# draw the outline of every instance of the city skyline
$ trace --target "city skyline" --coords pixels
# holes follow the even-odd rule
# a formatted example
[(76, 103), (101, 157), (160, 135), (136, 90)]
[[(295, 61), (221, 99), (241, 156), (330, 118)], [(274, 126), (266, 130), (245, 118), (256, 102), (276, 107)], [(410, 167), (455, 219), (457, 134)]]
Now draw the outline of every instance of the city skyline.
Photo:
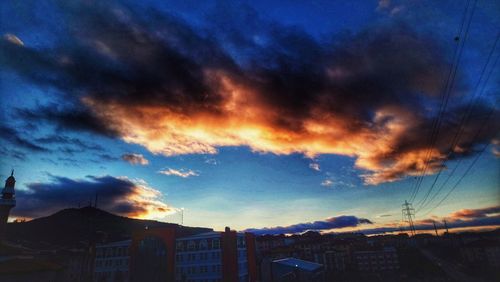
[[(499, 61), (499, 4), (488, 1), (381, 1), (334, 3), (319, 1), (309, 4), (294, 2), (286, 7), (264, 1), (214, 2), (115, 1), (104, 3), (93, 1), (49, 1), (32, 4), (7, 2), (1, 8), (0, 70), (2, 99), (0, 178), (6, 179), (15, 168), (17, 206), (11, 212), (11, 218), (37, 218), (66, 208), (84, 205), (98, 196), (98, 207), (125, 216), (179, 223), (182, 209), (185, 225), (222, 229), (226, 226), (259, 234), (299, 233), (311, 230), (326, 232), (364, 231), (369, 234), (400, 231), (402, 203), (413, 198), (416, 211), (415, 225), (422, 230), (433, 230), (432, 221), (448, 220), (449, 226), (463, 229), (498, 228), (500, 224), (498, 109)], [(452, 85), (447, 92), (446, 82), (454, 65), (454, 50), (461, 50)], [(442, 93), (450, 93), (443, 116), (439, 120)], [(440, 121), (437, 132), (432, 130), (435, 120)]]

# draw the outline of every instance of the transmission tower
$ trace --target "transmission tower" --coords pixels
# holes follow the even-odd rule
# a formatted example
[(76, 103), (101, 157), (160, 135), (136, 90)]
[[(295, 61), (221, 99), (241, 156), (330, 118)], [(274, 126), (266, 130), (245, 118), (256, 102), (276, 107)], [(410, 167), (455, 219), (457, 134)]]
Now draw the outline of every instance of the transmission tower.
[(411, 203), (408, 203), (405, 199), (405, 203), (402, 206), (402, 219), (403, 221), (408, 223), (410, 228), (410, 233), (414, 236), (416, 233), (413, 221), (413, 219), (415, 215), (415, 211)]

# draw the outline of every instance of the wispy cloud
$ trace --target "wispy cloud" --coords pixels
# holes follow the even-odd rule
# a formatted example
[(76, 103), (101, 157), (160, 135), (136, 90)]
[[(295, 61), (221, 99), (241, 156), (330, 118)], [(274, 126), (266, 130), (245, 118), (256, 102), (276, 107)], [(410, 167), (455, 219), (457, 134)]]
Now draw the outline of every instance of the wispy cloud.
[(309, 169), (310, 168), (316, 171), (321, 171), (320, 166), (318, 163), (312, 162), (314, 163), (310, 163), (309, 165)]
[(128, 154), (124, 154), (121, 156), (122, 160), (134, 165), (148, 165), (149, 163), (149, 162), (142, 154), (130, 153), (126, 153)]
[(8, 41), (13, 44), (20, 46), (24, 46), (24, 42), (15, 35), (7, 33), (7, 34), (4, 35), (4, 39)]
[(219, 163), (216, 159), (212, 158), (207, 158), (205, 161), (206, 164), (214, 165), (218, 165)]
[(47, 152), (51, 150), (49, 150), (34, 143), (28, 139), (22, 136), (20, 132), (13, 128), (0, 124), (0, 139), (8, 142), (14, 146), (18, 148), (26, 149), (33, 152)]
[[(434, 230), (434, 223), (438, 224), (438, 228), (441, 226), (440, 221), (446, 218), (448, 229), (461, 228), (471, 228), (489, 226), (493, 226), (500, 227), (500, 206), (489, 207), (476, 209), (462, 209), (451, 213), (441, 219), (436, 216), (415, 221), (415, 228), (421, 231)], [(396, 224), (385, 224), (378, 227), (358, 230), (358, 231), (368, 235), (371, 234), (398, 232), (402, 229), (407, 230), (405, 226), (401, 227)]]
[(334, 182), (330, 179), (326, 179), (322, 181), (320, 185), (322, 186), (329, 187), (333, 186)]
[(167, 175), (176, 176), (184, 178), (186, 178), (194, 176), (199, 176), (199, 173), (189, 169), (180, 169), (166, 168), (168, 169), (160, 170), (159, 173)]

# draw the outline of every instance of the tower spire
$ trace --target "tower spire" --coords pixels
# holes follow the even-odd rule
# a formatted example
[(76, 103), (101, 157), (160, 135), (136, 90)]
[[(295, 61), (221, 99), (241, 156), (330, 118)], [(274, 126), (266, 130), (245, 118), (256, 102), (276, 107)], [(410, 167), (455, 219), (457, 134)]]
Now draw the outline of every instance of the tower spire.
[(6, 179), (5, 183), (5, 187), (1, 190), (0, 207), (0, 241), (4, 238), (6, 226), (10, 211), (16, 205), (15, 194), (15, 183), (16, 181), (13, 175), (14, 171), (13, 169), (10, 176)]

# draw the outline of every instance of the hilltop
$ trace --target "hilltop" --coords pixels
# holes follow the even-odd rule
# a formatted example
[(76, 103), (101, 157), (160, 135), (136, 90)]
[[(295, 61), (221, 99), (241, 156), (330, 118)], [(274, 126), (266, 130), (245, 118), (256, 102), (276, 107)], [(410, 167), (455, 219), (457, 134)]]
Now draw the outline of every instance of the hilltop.
[(193, 227), (182, 226), (177, 224), (148, 220), (135, 219), (116, 215), (93, 207), (85, 207), (83, 208), (73, 208), (65, 209), (48, 216), (35, 219), (25, 222), (11, 223), (7, 224), (6, 237), (9, 242), (19, 242), (34, 248), (57, 247), (55, 246), (77, 248), (86, 246), (90, 238), (98, 242), (115, 241), (129, 239), (133, 231), (147, 228), (175, 226), (182, 235), (189, 235), (213, 230), (209, 228)]

